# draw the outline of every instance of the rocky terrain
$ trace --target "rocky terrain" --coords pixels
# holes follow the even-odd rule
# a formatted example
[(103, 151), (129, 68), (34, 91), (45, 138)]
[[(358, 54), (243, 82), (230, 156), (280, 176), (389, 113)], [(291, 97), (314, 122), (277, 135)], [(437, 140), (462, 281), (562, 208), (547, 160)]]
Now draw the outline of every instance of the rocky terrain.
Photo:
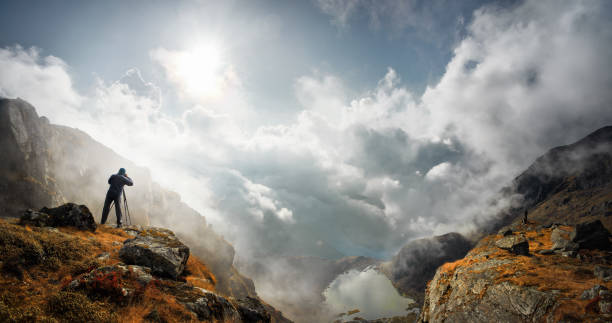
[(607, 291), (612, 288), (612, 255), (610, 251), (609, 232), (598, 222), (575, 226), (561, 225), (541, 225), (536, 221), (525, 225), (518, 224), (482, 239), (474, 249), (464, 258), (455, 262), (447, 263), (440, 267), (429, 284), (420, 322), (458, 322), (462, 321), (481, 322), (499, 321), (504, 322), (562, 322), (605, 322), (612, 319), (612, 292)]
[[(4, 153), (0, 161), (0, 214), (4, 217), (19, 217), (27, 208), (38, 209), (43, 206), (57, 206), (72, 201), (88, 206), (98, 223), (107, 186), (106, 180), (121, 167), (125, 167), (137, 184), (126, 191), (129, 197), (131, 219), (134, 224), (158, 226), (172, 230), (191, 248), (191, 252), (204, 260), (217, 278), (217, 289), (228, 295), (240, 297), (248, 296), (257, 297), (253, 282), (241, 274), (233, 265), (235, 251), (232, 246), (208, 226), (204, 217), (183, 202), (178, 194), (163, 188), (152, 180), (148, 170), (132, 163), (77, 129), (51, 124), (47, 118), (38, 116), (34, 107), (24, 100), (0, 98), (0, 148)], [(110, 214), (109, 221), (114, 223), (114, 214)]]
[[(225, 296), (216, 289), (217, 279), (207, 266), (198, 258), (190, 254), (190, 249), (170, 230), (152, 227), (130, 226), (118, 229), (106, 225), (96, 226), (88, 208), (83, 205), (68, 204), (56, 208), (25, 212), (20, 219), (0, 219), (0, 287), (0, 322), (161, 322), (194, 321), (217, 322), (289, 322), (278, 312), (257, 298), (249, 296), (237, 297)], [(88, 227), (82, 227), (83, 222), (94, 223)]]
[[(604, 127), (574, 144), (555, 148), (536, 160), (525, 172), (516, 178), (513, 184), (505, 193), (518, 194), (523, 197), (521, 205), (505, 211), (497, 217), (497, 223), (486, 228), (499, 230), (483, 237), (464, 258), (441, 266), (428, 285), (419, 322), (456, 322), (461, 321), (484, 322), (541, 322), (609, 322), (612, 318), (612, 256), (610, 240), (612, 196), (612, 127)], [(528, 221), (523, 223), (524, 210), (528, 210)]]

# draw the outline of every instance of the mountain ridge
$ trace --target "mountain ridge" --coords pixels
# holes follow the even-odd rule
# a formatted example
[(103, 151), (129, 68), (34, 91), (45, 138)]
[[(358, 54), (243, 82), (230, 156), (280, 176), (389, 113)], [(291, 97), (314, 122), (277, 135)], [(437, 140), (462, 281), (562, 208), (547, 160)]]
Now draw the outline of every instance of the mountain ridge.
[[(612, 276), (612, 252), (610, 248), (610, 230), (612, 226), (612, 137), (612, 126), (599, 129), (573, 144), (553, 148), (535, 160), (533, 164), (513, 180), (512, 186), (503, 191), (505, 197), (516, 193), (523, 198), (508, 209), (502, 211), (488, 223), (475, 247), (464, 258), (441, 265), (428, 285), (419, 322), (466, 321), (482, 322), (501, 321), (506, 322), (545, 321), (577, 322), (581, 321), (604, 322), (612, 319)], [(522, 219), (527, 210), (527, 223)]]

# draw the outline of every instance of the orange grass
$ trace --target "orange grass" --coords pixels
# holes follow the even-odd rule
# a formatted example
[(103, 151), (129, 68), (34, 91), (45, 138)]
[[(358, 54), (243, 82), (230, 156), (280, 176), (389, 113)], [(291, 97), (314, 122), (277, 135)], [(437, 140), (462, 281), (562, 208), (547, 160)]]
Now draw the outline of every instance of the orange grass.
[(189, 274), (185, 277), (187, 282), (194, 286), (206, 289), (210, 291), (214, 291), (216, 283), (217, 282), (215, 277), (205, 264), (200, 261), (196, 256), (190, 255), (186, 265), (186, 270)]
[[(77, 266), (86, 266), (91, 261), (98, 262), (98, 266), (115, 264), (121, 261), (118, 256), (118, 252), (126, 239), (131, 238), (125, 231), (107, 226), (98, 226), (96, 232), (84, 231), (69, 227), (58, 228), (60, 232), (76, 240), (84, 255), (84, 259), (71, 261), (62, 260), (56, 270), (50, 270), (41, 265), (36, 265), (23, 270), (23, 281), (11, 275), (0, 275), (0, 295), (10, 295), (11, 299), (19, 300), (14, 307), (24, 310), (29, 307), (37, 307), (45, 310), (49, 298), (59, 292), (77, 276), (73, 274)], [(157, 287), (158, 281), (154, 280), (143, 289), (140, 296), (128, 304), (118, 304), (106, 301), (104, 306), (117, 313), (121, 322), (145, 322), (144, 317), (156, 309), (161, 318), (169, 322), (187, 322), (198, 321), (196, 316), (176, 300), (174, 296), (164, 293)], [(194, 286), (204, 288), (211, 291), (215, 291), (216, 278), (204, 263), (191, 254), (186, 265), (186, 273), (185, 280)], [(29, 235), (57, 237), (57, 233), (45, 231), (38, 228), (25, 227), (13, 224), (15, 221), (0, 219), (0, 225), (9, 226), (11, 230), (22, 231)], [(95, 259), (96, 255), (107, 251), (110, 255), (107, 260), (101, 262)]]

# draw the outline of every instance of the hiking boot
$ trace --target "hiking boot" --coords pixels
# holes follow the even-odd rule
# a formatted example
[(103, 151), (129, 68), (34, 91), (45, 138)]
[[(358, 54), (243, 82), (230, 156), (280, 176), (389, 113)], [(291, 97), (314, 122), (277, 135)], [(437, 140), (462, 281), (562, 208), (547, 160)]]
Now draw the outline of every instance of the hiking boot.
[(122, 226), (121, 222), (120, 224), (119, 222), (116, 226), (116, 228), (121, 228)]

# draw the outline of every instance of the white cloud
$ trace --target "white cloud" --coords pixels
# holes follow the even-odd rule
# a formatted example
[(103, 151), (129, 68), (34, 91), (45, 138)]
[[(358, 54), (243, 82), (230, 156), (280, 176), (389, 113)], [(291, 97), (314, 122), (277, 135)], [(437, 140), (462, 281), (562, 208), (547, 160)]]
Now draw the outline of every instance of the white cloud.
[(59, 118), (65, 118), (76, 111), (84, 99), (73, 89), (72, 80), (65, 62), (54, 56), (41, 57), (39, 49), (35, 48), (25, 49), (20, 46), (0, 48), (0, 95), (8, 97), (20, 96), (34, 104), (44, 114), (51, 112)]
[[(411, 299), (402, 297), (395, 289), (389, 280), (382, 274), (373, 269), (367, 269), (364, 271), (359, 271), (353, 270), (338, 276), (329, 286), (324, 292), (325, 300), (324, 305), (329, 312), (333, 316), (356, 309), (361, 311), (354, 315), (372, 320), (384, 317), (402, 316), (407, 314), (407, 307), (415, 302)], [(343, 319), (350, 319), (354, 316), (348, 316)]]
[(448, 162), (443, 162), (433, 167), (426, 173), (425, 178), (429, 180), (435, 181), (436, 180), (442, 180), (451, 175), (452, 165)]
[[(30, 101), (53, 122), (79, 127), (128, 158), (151, 168), (156, 179), (179, 193), (233, 243), (243, 259), (263, 253), (274, 255), (362, 255), (387, 257), (410, 239), (471, 228), (474, 220), (496, 212), (486, 204), (493, 194), (547, 149), (571, 142), (604, 125), (611, 124), (612, 78), (608, 62), (612, 61), (612, 34), (602, 1), (527, 1), (510, 9), (486, 8), (476, 12), (467, 37), (458, 44), (440, 82), (426, 90), (422, 97), (414, 97), (391, 67), (374, 88), (357, 95), (351, 94), (341, 77), (318, 72), (297, 79), (293, 90), (304, 109), (292, 123), (265, 126), (253, 125), (254, 108), (247, 104), (239, 81), (225, 73), (231, 64), (223, 62), (211, 78), (225, 94), (213, 97), (186, 83), (174, 65), (185, 52), (159, 49), (150, 54), (165, 68), (169, 80), (184, 96), (182, 115), (174, 117), (165, 112), (159, 92), (133, 71), (117, 82), (99, 82), (94, 93), (82, 96), (73, 89), (68, 66), (59, 59), (19, 47), (0, 49), (0, 94), (21, 97)], [(348, 5), (339, 9), (339, 24), (346, 22), (353, 9)]]
[[(390, 69), (374, 88), (354, 96), (340, 77), (318, 72), (295, 80), (295, 94), (305, 108), (292, 123), (257, 127), (254, 131), (242, 126), (254, 110), (245, 102), (242, 89), (230, 80), (233, 95), (218, 96), (216, 104), (197, 95), (197, 87), (189, 88), (174, 65), (187, 52), (158, 49), (150, 55), (166, 69), (168, 78), (185, 96), (182, 115), (174, 118), (165, 112), (154, 86), (138, 86), (139, 76), (108, 84), (101, 81), (87, 100), (73, 90), (65, 64), (54, 58), (40, 58), (38, 53), (17, 48), (2, 49), (0, 69), (13, 72), (0, 75), (0, 90), (30, 100), (54, 121), (81, 128), (127, 157), (150, 167), (161, 182), (179, 192), (235, 244), (239, 253), (248, 254), (253, 250), (275, 254), (334, 254), (388, 256), (410, 239), (435, 233), (469, 229), (474, 218), (493, 212), (482, 208), (490, 197), (536, 157), (554, 145), (568, 143), (605, 124), (612, 124), (609, 65), (612, 45), (609, 20), (598, 10), (602, 2), (566, 2), (528, 1), (511, 9), (487, 8), (476, 12), (467, 37), (458, 45), (441, 81), (417, 98), (404, 86), (394, 69)], [(36, 96), (60, 84), (54, 99)], [(224, 61), (215, 74), (225, 84), (225, 67), (232, 65)], [(61, 102), (76, 111), (69, 119)], [(321, 240), (330, 248), (321, 248), (312, 242)], [(22, 79), (19, 88), (10, 81)], [(58, 82), (44, 81), (46, 76)]]

